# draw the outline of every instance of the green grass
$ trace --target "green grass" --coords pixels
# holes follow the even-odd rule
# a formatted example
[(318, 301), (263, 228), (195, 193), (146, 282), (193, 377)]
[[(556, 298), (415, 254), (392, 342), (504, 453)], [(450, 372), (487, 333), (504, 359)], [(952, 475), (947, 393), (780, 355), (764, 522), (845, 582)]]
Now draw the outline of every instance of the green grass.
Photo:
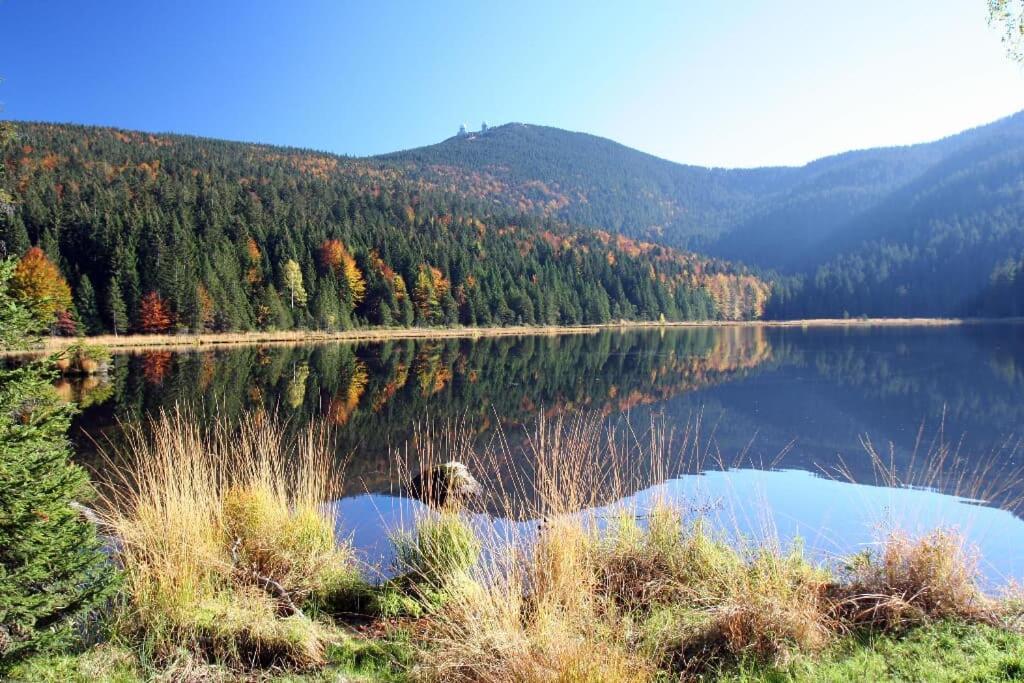
[(751, 662), (742, 664), (737, 669), (720, 674), (717, 680), (747, 683), (762, 682), (893, 681), (976, 682), (1024, 680), (1024, 634), (977, 624), (971, 625), (958, 622), (940, 622), (930, 626), (918, 627), (899, 637), (890, 635), (847, 637), (817, 657), (799, 657), (785, 666), (771, 667)]
[(14, 683), (135, 683), (144, 680), (133, 654), (126, 650), (110, 646), (99, 646), (78, 654), (44, 654), (33, 656), (7, 672), (8, 680)]
[[(256, 672), (249, 678), (223, 667), (203, 665), (201, 672), (202, 680), (223, 681), (257, 680), (278, 683), (324, 683), (336, 681), (398, 683), (408, 680), (408, 671), (412, 665), (413, 652), (405, 633), (392, 633), (386, 640), (374, 640), (351, 637), (327, 647), (327, 666), (311, 672), (293, 673), (281, 670)], [(141, 665), (130, 650), (108, 645), (102, 645), (81, 653), (38, 655), (29, 659), (12, 669), (4, 680), (13, 683), (141, 683), (145, 681), (184, 678), (186, 669), (156, 671)], [(187, 669), (192, 674), (200, 673), (198, 669)]]

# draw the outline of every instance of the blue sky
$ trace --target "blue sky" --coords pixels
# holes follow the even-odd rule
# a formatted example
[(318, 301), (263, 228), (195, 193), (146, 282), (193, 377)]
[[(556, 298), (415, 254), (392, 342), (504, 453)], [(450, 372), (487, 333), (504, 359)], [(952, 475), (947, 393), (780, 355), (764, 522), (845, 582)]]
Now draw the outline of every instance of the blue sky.
[(527, 122), (595, 133), (678, 162), (725, 166), (796, 164), (847, 149), (930, 140), (1024, 109), (1024, 71), (1006, 58), (997, 31), (987, 26), (985, 0), (865, 0), (855, 3), (785, 0), (686, 0), (639, 2), (342, 2), (338, 1), (88, 2), (65, 0), (0, 0), (0, 97), (6, 118), (88, 123), (291, 145), (361, 155), (425, 145), (451, 136), (460, 124)]

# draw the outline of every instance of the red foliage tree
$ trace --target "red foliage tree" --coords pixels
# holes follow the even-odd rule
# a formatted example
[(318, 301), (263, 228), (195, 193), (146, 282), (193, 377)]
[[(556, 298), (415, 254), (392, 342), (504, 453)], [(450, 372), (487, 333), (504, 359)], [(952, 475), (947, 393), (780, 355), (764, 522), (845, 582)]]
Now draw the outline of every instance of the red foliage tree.
[(150, 291), (142, 300), (140, 304), (140, 328), (143, 333), (150, 334), (166, 333), (173, 325), (173, 318), (168, 303), (155, 291)]
[(75, 336), (77, 332), (77, 324), (70, 312), (66, 310), (59, 310), (56, 314), (56, 319), (54, 327), (55, 333), (60, 336), (71, 337)]

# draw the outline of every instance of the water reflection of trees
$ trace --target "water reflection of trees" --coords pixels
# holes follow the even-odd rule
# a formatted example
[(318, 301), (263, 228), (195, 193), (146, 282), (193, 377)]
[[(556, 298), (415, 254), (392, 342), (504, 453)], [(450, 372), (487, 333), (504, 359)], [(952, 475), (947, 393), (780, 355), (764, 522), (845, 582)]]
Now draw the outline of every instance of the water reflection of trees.
[(866, 434), (884, 449), (892, 441), (898, 466), (911, 460), (918, 427), (924, 422), (930, 436), (944, 419), (947, 439), (963, 441), (958, 459), (991, 457), (1024, 419), (1024, 326), (1005, 325), (939, 329), (819, 329), (707, 328), (611, 332), (582, 335), (398, 341), (388, 343), (233, 349), (173, 354), (158, 351), (117, 357), (109, 382), (87, 388), (68, 385), (62, 390), (70, 397), (85, 397), (78, 442), (88, 461), (92, 438), (118, 437), (117, 419), (134, 419), (181, 402), (193, 405), (203, 416), (236, 419), (248, 410), (276, 410), (296, 428), (312, 420), (327, 420), (337, 427), (336, 447), (339, 460), (346, 460), (352, 490), (388, 487), (390, 450), (410, 440), (417, 422), (459, 420), (486, 440), (498, 425), (511, 440), (523, 433), (518, 427), (543, 413), (550, 416), (584, 410), (612, 416), (628, 412), (641, 427), (651, 413), (664, 412), (678, 425), (701, 413), (705, 438), (712, 437), (730, 464), (741, 451), (752, 466), (771, 466), (780, 452), (789, 449), (780, 465), (816, 471), (833, 466), (840, 456), (858, 480), (870, 484), (878, 479), (859, 439)]
[(772, 356), (762, 328), (734, 328), (599, 333), (586, 335), (505, 337), (478, 339), (407, 340), (374, 344), (340, 344), (286, 347), (254, 347), (172, 354), (158, 350), (116, 357), (109, 401), (86, 409), (77, 421), (90, 437), (78, 439), (85, 452), (93, 438), (118, 438), (117, 419), (136, 419), (177, 404), (190, 404), (202, 415), (237, 419), (247, 410), (276, 410), (295, 427), (322, 418), (337, 426), (338, 457), (350, 457), (349, 472), (367, 474), (388, 471), (388, 449), (409, 439), (416, 423), (425, 419), (440, 421), (454, 418), (482, 432), (498, 421), (507, 426), (528, 422), (542, 412), (550, 415), (579, 410), (595, 410), (607, 415), (661, 402), (681, 393), (727, 381), (756, 367)]

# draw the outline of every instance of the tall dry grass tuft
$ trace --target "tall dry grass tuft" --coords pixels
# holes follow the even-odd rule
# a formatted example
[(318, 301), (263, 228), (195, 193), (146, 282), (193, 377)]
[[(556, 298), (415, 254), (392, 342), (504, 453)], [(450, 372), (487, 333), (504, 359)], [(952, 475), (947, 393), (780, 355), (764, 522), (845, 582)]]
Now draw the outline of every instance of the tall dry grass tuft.
[(233, 429), (220, 422), (206, 427), (195, 416), (181, 409), (160, 414), (147, 424), (127, 428), (128, 444), (118, 461), (131, 463), (116, 480), (106, 482), (102, 517), (118, 540), (115, 555), (124, 568), (126, 588), (118, 629), (142, 641), (156, 659), (172, 659), (182, 646), (210, 661), (242, 666), (274, 664), (305, 667), (323, 662), (326, 630), (303, 613), (302, 606), (315, 594), (353, 579), (354, 563), (349, 549), (335, 538), (334, 521), (322, 507), (337, 487), (323, 431), (312, 428), (292, 439), (285, 438), (283, 426), (272, 417), (254, 412)]
[[(858, 556), (837, 574), (807, 560), (799, 544), (789, 549), (769, 540), (755, 545), (711, 529), (700, 508), (686, 508), (686, 501), (628, 497), (682, 471), (691, 471), (701, 445), (695, 429), (685, 429), (677, 436), (657, 422), (642, 434), (623, 424), (609, 426), (599, 416), (584, 414), (552, 421), (542, 418), (517, 453), (501, 437), (479, 454), (460, 441), (459, 457), (476, 473), (502, 473), (489, 481), (489, 508), (498, 519), (456, 512), (463, 531), (473, 530), (481, 549), (476, 563), (463, 564), (456, 580), (447, 583), (445, 601), (423, 622), (418, 675), (424, 679), (450, 681), (650, 680), (673, 676), (703, 676), (729, 662), (751, 657), (781, 664), (798, 653), (820, 651), (837, 637), (858, 629), (891, 629), (928, 619), (992, 620), (994, 603), (982, 593), (972, 556), (956, 534), (940, 531), (918, 539), (893, 534), (877, 556)], [(643, 508), (628, 500), (649, 500)]]
[(920, 624), (926, 620), (953, 618), (996, 623), (1000, 604), (986, 595), (979, 587), (978, 557), (975, 550), (967, 546), (963, 537), (949, 530), (937, 529), (917, 539), (901, 532), (892, 532), (877, 553), (866, 552), (851, 558), (846, 569), (845, 581), (837, 592), (841, 594), (837, 607), (849, 623), (894, 629)]

